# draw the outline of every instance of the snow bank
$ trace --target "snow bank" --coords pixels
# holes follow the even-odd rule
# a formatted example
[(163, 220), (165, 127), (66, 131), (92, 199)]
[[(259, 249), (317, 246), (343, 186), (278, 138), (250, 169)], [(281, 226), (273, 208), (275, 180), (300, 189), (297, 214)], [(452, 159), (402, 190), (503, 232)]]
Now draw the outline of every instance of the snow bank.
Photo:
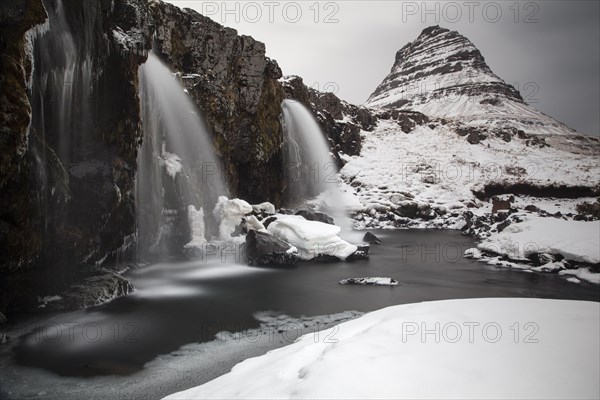
[(203, 385), (171, 395), (167, 399), (248, 398), (544, 398), (596, 398), (600, 397), (599, 368), (600, 304), (592, 302), (538, 299), (512, 299), (504, 298), (436, 301), (388, 307), (365, 315), (316, 334), (305, 335), (293, 344), (256, 358), (247, 359), (234, 367), (231, 372)]
[(260, 221), (253, 215), (245, 217), (245, 221), (246, 229), (249, 230), (266, 231), (266, 229), (261, 221)]
[(298, 249), (300, 258), (307, 260), (313, 259), (320, 254), (334, 256), (344, 260), (357, 250), (357, 246), (350, 244), (337, 236), (342, 229), (338, 226), (315, 221), (310, 221), (300, 216), (282, 215), (277, 214), (278, 219), (270, 223), (267, 229), (268, 232), (289, 243)]
[(247, 214), (251, 213), (253, 209), (251, 205), (245, 201), (237, 198), (229, 200), (226, 196), (219, 196), (218, 201), (213, 211), (213, 214), (219, 223), (219, 238), (222, 240), (231, 240), (231, 235), (235, 229), (242, 221), (242, 217)]
[(572, 270), (564, 270), (557, 272), (561, 275), (574, 275), (566, 280), (575, 283), (579, 283), (579, 280), (585, 280), (591, 283), (600, 284), (600, 273), (595, 273), (591, 272), (589, 268), (580, 268)]
[(600, 262), (600, 221), (589, 222), (527, 216), (523, 222), (511, 224), (501, 232), (494, 234), (477, 246), (480, 250), (508, 256), (513, 260), (526, 260), (529, 255), (536, 253), (560, 254), (569, 260), (594, 264)]

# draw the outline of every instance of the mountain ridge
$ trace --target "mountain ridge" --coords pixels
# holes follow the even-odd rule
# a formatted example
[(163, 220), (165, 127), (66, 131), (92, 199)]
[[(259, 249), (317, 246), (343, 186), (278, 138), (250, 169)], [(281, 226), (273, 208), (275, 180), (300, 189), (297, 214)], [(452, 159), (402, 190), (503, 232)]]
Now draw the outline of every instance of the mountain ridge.
[(395, 61), (389, 73), (369, 97), (364, 106), (374, 110), (388, 110), (393, 109), (420, 112), (430, 117), (447, 118), (458, 120), (467, 125), (485, 130), (486, 127), (514, 128), (529, 135), (545, 136), (552, 141), (554, 136), (560, 136), (568, 133), (579, 134), (576, 130), (527, 104), (517, 89), (496, 75), (487, 64), (480, 50), (466, 37), (455, 31), (435, 25), (425, 28), (417, 38), (403, 46), (396, 54)]

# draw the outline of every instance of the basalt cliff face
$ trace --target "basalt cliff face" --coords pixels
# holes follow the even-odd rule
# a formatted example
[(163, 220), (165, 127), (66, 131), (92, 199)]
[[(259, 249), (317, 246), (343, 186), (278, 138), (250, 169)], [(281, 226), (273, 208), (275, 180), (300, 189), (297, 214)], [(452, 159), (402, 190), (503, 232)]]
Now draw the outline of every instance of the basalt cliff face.
[(155, 50), (173, 70), (179, 72), (183, 83), (203, 114), (205, 123), (214, 136), (215, 148), (223, 163), (223, 177), (228, 181), (232, 196), (239, 196), (252, 202), (271, 201), (279, 204), (283, 178), (280, 171), (282, 134), (279, 118), (281, 112), (280, 105), (285, 95), (279, 80), (282, 72), (276, 62), (265, 56), (265, 45), (248, 36), (238, 35), (234, 29), (226, 28), (190, 9), (181, 9), (168, 3), (152, 2), (151, 7), (156, 29)]
[[(2, 48), (0, 113), (2, 137), (0, 144), (2, 176), (0, 183), (0, 251), (3, 255), (0, 267), (3, 275), (0, 305), (5, 308), (25, 292), (41, 295), (58, 290), (74, 281), (84, 267), (113, 260), (133, 246), (135, 235), (133, 190), (136, 168), (136, 152), (142, 137), (137, 96), (137, 68), (145, 59), (145, 49), (149, 47), (151, 19), (146, 2), (142, 0), (88, 1), (33, 0), (11, 1), (2, 2), (0, 31)], [(132, 32), (129, 43), (123, 42), (117, 32)], [(18, 306), (27, 307), (28, 298)]]

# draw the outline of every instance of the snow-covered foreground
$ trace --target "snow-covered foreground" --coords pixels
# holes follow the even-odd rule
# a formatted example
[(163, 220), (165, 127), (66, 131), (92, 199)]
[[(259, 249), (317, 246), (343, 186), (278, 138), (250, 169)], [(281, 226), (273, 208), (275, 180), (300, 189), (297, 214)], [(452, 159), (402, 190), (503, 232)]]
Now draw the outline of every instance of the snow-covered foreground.
[(598, 398), (600, 394), (600, 343), (600, 304), (592, 302), (517, 298), (437, 301), (395, 306), (375, 311), (322, 332), (303, 336), (293, 344), (258, 357), (246, 360), (234, 367), (231, 372), (201, 386), (171, 395), (167, 399), (244, 398), (541, 398)]

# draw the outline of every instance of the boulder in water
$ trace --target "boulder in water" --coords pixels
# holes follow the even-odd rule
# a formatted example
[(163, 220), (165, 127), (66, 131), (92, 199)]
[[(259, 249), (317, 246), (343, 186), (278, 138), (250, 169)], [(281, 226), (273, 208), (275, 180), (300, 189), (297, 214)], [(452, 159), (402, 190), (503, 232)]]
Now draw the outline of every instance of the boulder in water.
[(360, 278), (350, 278), (344, 279), (339, 281), (339, 284), (346, 285), (368, 285), (389, 286), (394, 286), (398, 285), (398, 281), (395, 279), (387, 277), (362, 277)]
[(308, 210), (300, 210), (295, 213), (295, 215), (299, 215), (310, 221), (316, 221), (324, 223), (333, 225), (335, 223), (334, 222), (333, 218), (324, 213), (316, 211)]
[(280, 208), (278, 211), (279, 214), (288, 215), (292, 215), (294, 214), (293, 210), (286, 208)]
[(285, 265), (294, 264), (298, 259), (296, 249), (286, 242), (268, 233), (254, 230), (250, 230), (246, 237), (246, 258), (249, 265)]
[(267, 218), (262, 222), (265, 228), (268, 228), (269, 224), (270, 224), (274, 221), (277, 220), (277, 217), (273, 216)]
[(377, 237), (377, 236), (370, 232), (366, 232), (363, 238), (363, 241), (372, 245), (380, 245), (384, 243)]
[(368, 253), (369, 255), (370, 246), (368, 245), (359, 245), (358, 247), (357, 245), (357, 250), (352, 254), (345, 259), (348, 261), (353, 261), (357, 260), (366, 259), (369, 257)]
[(358, 250), (356, 246), (345, 241), (338, 236), (340, 232), (341, 228), (335, 225), (323, 223), (318, 221), (310, 221), (298, 215), (292, 216), (286, 216), (280, 215), (277, 220), (270, 223), (267, 229), (270, 233), (287, 242), (295, 246), (299, 252), (298, 256), (302, 259), (307, 260), (311, 260), (322, 255), (331, 255), (343, 260)]

